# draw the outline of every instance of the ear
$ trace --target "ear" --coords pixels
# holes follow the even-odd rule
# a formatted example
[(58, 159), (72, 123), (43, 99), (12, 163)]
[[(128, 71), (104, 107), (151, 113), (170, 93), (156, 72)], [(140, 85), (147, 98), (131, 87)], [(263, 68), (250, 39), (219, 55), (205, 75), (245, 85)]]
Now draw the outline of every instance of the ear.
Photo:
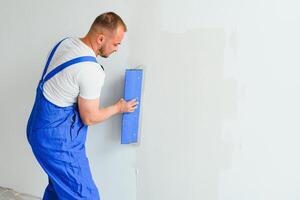
[(102, 34), (100, 34), (97, 38), (97, 42), (99, 45), (102, 44), (105, 38), (106, 37)]

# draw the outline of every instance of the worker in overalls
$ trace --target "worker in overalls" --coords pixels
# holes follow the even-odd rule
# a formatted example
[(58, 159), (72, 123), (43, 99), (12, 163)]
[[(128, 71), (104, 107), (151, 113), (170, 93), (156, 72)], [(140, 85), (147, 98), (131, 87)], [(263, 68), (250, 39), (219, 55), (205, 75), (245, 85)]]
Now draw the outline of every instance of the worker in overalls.
[(49, 55), (40, 81), (36, 90), (36, 96), (33, 108), (28, 121), (27, 128), (27, 138), (30, 144), (35, 157), (48, 176), (49, 182), (45, 190), (43, 200), (79, 200), (83, 199), (88, 200), (99, 200), (100, 196), (91, 174), (88, 159), (86, 155), (85, 144), (88, 126), (101, 122), (118, 113), (133, 112), (136, 108), (137, 104), (136, 100), (127, 101), (120, 99), (116, 104), (102, 109), (99, 104), (100, 93), (105, 77), (104, 68), (96, 61), (96, 56), (107, 57), (111, 54), (117, 51), (126, 31), (126, 26), (120, 17), (111, 11), (100, 15), (96, 18), (86, 36), (82, 38), (78, 38), (72, 37), (63, 39), (55, 45)]

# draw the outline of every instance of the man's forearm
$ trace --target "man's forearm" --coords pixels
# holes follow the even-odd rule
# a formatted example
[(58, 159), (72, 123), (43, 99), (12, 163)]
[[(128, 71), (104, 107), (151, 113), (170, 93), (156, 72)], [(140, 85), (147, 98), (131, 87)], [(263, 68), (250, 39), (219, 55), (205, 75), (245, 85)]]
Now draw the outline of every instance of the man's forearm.
[(104, 108), (100, 108), (90, 116), (88, 121), (87, 124), (90, 125), (96, 124), (106, 120), (107, 119), (116, 114), (120, 113), (120, 109), (118, 105), (117, 104)]
[(122, 98), (115, 104), (111, 106), (104, 108), (99, 108), (99, 103), (97, 99), (93, 100), (86, 100), (79, 98), (79, 104), (80, 116), (84, 124), (88, 125), (92, 125), (98, 123), (99, 123), (109, 118), (114, 115), (119, 113), (134, 112), (137, 106), (138, 102), (134, 99), (127, 102)]

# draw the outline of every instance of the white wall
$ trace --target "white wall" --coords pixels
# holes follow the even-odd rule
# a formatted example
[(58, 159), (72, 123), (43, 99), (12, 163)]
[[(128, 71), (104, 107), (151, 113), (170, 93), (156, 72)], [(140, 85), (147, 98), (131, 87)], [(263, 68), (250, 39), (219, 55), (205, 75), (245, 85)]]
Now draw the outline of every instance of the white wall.
[[(32, 0), (27, 2), (7, 1), (1, 8), (0, 16), (1, 24), (0, 40), (1, 48), (1, 109), (0, 184), (39, 195), (46, 184), (46, 178), (35, 161), (26, 142), (25, 135), (26, 120), (32, 105), (34, 96), (33, 92), (38, 81), (47, 52), (56, 41), (65, 36), (71, 35), (80, 36), (84, 35), (95, 16), (104, 11), (114, 10), (122, 16), (128, 25), (129, 31), (119, 53), (104, 61), (106, 67), (107, 81), (103, 90), (101, 100), (104, 106), (116, 101), (122, 94), (122, 77), (124, 68), (141, 64), (146, 67), (141, 135), (141, 143), (137, 146), (119, 146), (120, 117), (116, 117), (102, 124), (90, 128), (87, 145), (94, 177), (103, 198), (112, 200), (125, 199), (150, 200), (182, 199), (195, 200), (263, 200), (300, 199), (299, 148), (299, 94), (300, 84), (297, 54), (299, 50), (300, 16), (297, 11), (300, 3), (292, 0), (261, 0), (245, 1), (231, 0), (223, 1), (194, 0), (112, 1), (108, 2), (90, 1), (87, 6), (85, 1), (61, 1), (41, 2)], [(135, 167), (138, 171), (137, 180), (135, 176)]]

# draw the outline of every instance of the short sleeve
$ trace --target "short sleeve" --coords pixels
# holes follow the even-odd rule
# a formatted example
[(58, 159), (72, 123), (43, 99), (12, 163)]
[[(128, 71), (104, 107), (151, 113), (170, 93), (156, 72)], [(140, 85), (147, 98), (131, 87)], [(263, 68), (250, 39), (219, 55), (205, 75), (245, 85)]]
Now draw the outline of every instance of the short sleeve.
[(90, 65), (92, 66), (87, 66), (83, 69), (79, 73), (77, 78), (79, 86), (79, 96), (85, 99), (96, 99), (100, 97), (101, 90), (104, 83), (105, 75), (103, 70), (95, 66)]

